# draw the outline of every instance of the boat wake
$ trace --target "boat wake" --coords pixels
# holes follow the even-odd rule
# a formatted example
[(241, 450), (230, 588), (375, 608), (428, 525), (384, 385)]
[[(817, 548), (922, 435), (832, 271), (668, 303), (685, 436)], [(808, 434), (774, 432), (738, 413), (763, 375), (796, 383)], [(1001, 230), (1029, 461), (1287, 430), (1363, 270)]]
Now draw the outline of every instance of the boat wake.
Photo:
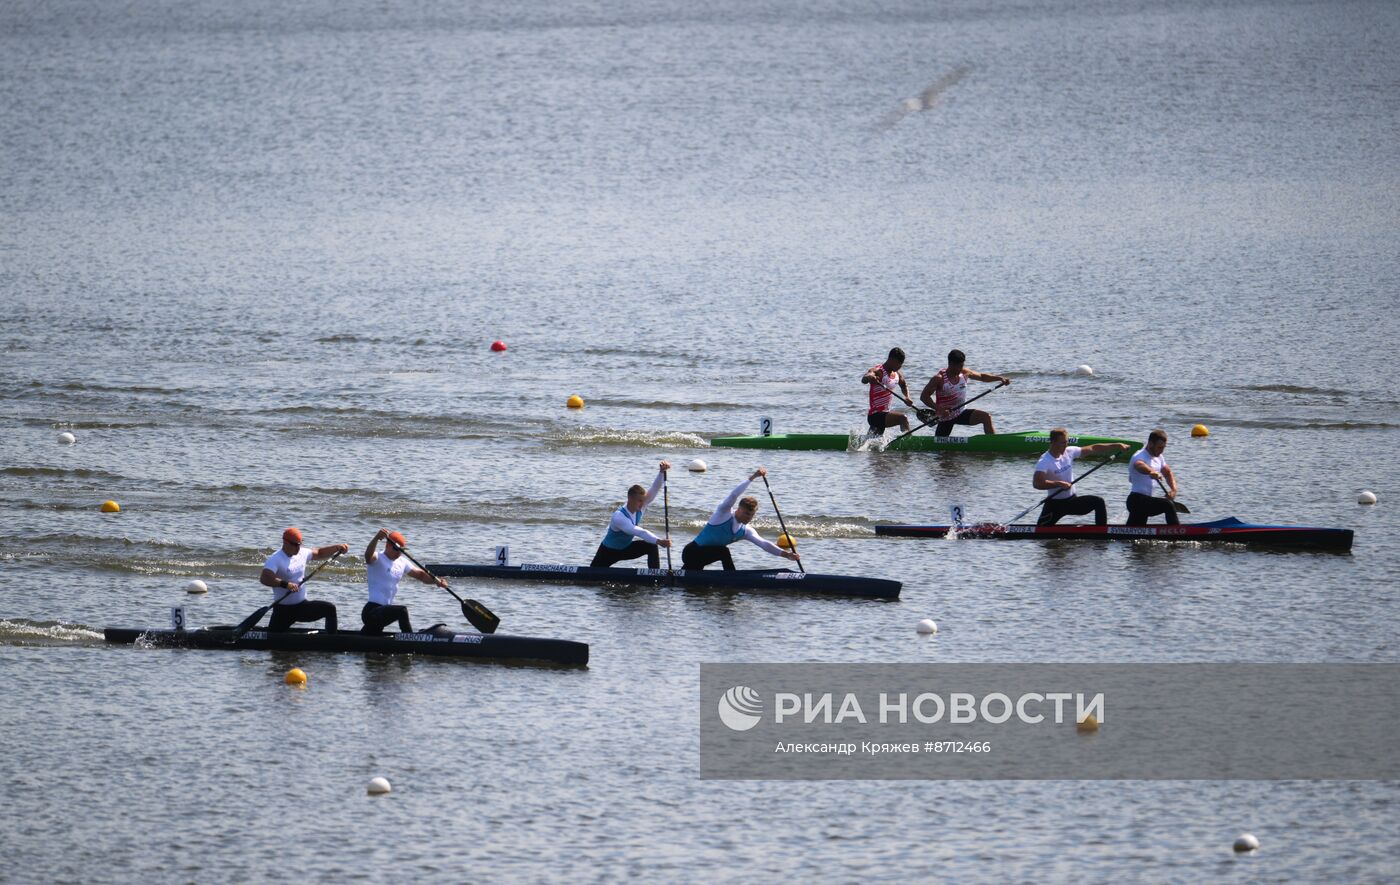
[(709, 446), (708, 441), (696, 434), (676, 431), (668, 432), (656, 432), (599, 428), (573, 428), (550, 440), (553, 445), (561, 447), (610, 446), (626, 446), (650, 448), (704, 448)]
[(87, 645), (103, 643), (104, 635), (80, 625), (70, 625), (52, 621), (30, 621), (26, 619), (0, 619), (0, 645), (17, 646), (50, 646)]

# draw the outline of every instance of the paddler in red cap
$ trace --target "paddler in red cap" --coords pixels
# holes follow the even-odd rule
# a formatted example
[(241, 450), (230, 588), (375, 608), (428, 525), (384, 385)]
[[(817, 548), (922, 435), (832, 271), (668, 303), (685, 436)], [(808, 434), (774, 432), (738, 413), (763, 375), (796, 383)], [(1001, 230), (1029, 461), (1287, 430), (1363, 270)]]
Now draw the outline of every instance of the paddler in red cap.
[(301, 530), (290, 526), (282, 533), (282, 547), (271, 555), (265, 562), (260, 578), (262, 585), (273, 588), (274, 602), (268, 631), (284, 631), (294, 623), (309, 622), (325, 619), (325, 628), (329, 633), (337, 630), (336, 607), (327, 601), (308, 601), (300, 585), (304, 579), (308, 562), (348, 552), (348, 544), (333, 544), (311, 549), (303, 547)]
[[(435, 584), (445, 588), (449, 585), (442, 579), (437, 579), (415, 566), (402, 554), (408, 543), (402, 533), (381, 528), (368, 544), (364, 554), (367, 570), (369, 598), (362, 611), (363, 634), (379, 634), (387, 624), (397, 621), (401, 632), (413, 632), (406, 606), (393, 604), (400, 581), (405, 574), (427, 584)], [(386, 542), (382, 554), (376, 549), (381, 540)]]

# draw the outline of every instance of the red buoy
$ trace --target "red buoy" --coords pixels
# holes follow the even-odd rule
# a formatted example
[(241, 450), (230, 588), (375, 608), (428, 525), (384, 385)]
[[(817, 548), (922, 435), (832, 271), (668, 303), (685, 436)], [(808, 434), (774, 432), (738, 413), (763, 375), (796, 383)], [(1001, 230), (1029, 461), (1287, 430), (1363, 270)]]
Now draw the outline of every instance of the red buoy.
[(505, 342), (501, 340), (496, 340), (491, 344), (490, 349), (495, 352), (502, 352), (507, 350), (507, 346)]

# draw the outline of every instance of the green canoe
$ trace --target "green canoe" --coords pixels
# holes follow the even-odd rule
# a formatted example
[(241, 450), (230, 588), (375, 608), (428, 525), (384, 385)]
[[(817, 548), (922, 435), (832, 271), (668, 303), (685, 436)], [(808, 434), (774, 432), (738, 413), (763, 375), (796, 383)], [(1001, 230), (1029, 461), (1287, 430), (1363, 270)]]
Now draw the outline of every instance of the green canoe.
[[(941, 437), (917, 433), (890, 445), (888, 451), (929, 451), (1015, 454), (1019, 455), (1040, 454), (1048, 449), (1048, 433), (1044, 431), (1020, 431), (1007, 433)], [(733, 436), (710, 439), (711, 446), (733, 448), (842, 451), (859, 449), (872, 441), (872, 437), (862, 434), (774, 434), (767, 436)], [(1110, 437), (1081, 435), (1068, 438), (1071, 445), (1086, 446), (1103, 443), (1126, 443), (1134, 450), (1142, 447), (1141, 441)], [(897, 434), (888, 432), (887, 439), (894, 439)]]

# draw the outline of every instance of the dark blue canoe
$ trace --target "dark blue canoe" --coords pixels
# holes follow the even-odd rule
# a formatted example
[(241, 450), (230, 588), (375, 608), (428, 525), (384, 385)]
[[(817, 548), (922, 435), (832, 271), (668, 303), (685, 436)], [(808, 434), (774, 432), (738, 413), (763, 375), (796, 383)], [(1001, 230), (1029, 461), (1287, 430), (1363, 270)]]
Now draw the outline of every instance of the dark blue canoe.
[(1236, 543), (1283, 548), (1318, 549), (1345, 551), (1352, 547), (1353, 530), (1333, 528), (1261, 525), (1246, 523), (1232, 517), (1209, 522), (1175, 525), (1155, 524), (1144, 526), (1109, 525), (969, 525), (960, 527), (947, 525), (911, 525), (879, 524), (874, 527), (878, 536), (944, 538), (953, 530), (959, 538), (1002, 540), (1054, 540), (1204, 542)]
[(425, 631), (369, 635), (354, 631), (329, 632), (299, 628), (275, 632), (259, 629), (250, 630), (235, 640), (233, 626), (219, 626), (188, 630), (124, 628), (109, 627), (104, 630), (106, 641), (132, 645), (138, 641), (156, 646), (207, 649), (239, 649), (396, 654), (412, 654), (497, 661), (541, 662), (568, 665), (586, 665), (589, 659), (589, 647), (586, 643), (564, 640), (495, 634), (458, 633), (440, 625)]
[(617, 584), (711, 590), (755, 590), (787, 593), (834, 595), (897, 600), (902, 584), (897, 581), (874, 578), (808, 573), (784, 569), (756, 570), (677, 570), (637, 568), (598, 568), (581, 566), (542, 564), (526, 564), (511, 566), (430, 563), (426, 566), (437, 576), (547, 581), (578, 584)]

